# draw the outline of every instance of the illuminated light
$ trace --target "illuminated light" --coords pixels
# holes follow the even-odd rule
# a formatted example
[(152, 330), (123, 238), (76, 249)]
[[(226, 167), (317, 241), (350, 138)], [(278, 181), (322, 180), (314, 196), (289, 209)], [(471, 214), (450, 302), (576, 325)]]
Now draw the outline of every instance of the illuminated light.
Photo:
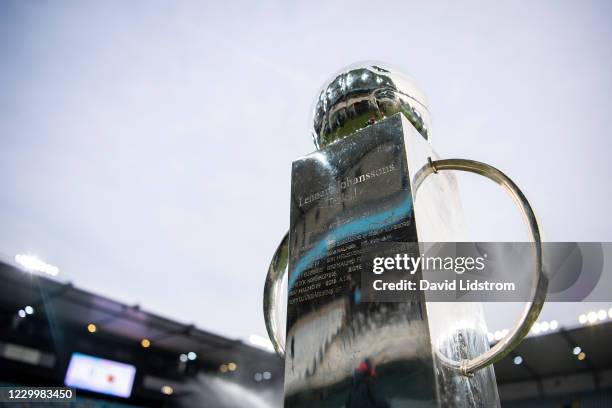
[(612, 319), (612, 309), (611, 307), (608, 311), (608, 317)]
[(97, 326), (95, 324), (91, 323), (87, 325), (87, 328), (88, 332), (93, 333), (95, 333), (97, 330)]
[(262, 376), (264, 380), (270, 380), (272, 376), (270, 372), (266, 371), (264, 372), (263, 372)]
[(179, 360), (184, 363), (188, 361), (188, 356), (186, 354), (182, 354), (179, 356)]
[(553, 319), (550, 323), (550, 329), (552, 330), (556, 330), (558, 327), (559, 326), (558, 321), (554, 320)]
[(586, 358), (586, 354), (584, 352), (580, 352), (577, 357), (580, 361), (584, 360)]
[(187, 355), (188, 359), (193, 361), (194, 360), (197, 358), (197, 354), (194, 352), (189, 352)]
[(26, 313), (26, 314), (31, 315), (35, 312), (34, 311), (33, 307), (28, 305), (24, 309)]
[(262, 374), (258, 372), (259, 373), (255, 373), (254, 378), (255, 381), (257, 382), (261, 382), (263, 377), (263, 375)]
[(607, 316), (607, 312), (606, 311), (602, 309), (603, 310), (599, 310), (597, 314), (597, 318), (601, 321), (605, 320)]
[(592, 323), (591, 324), (596, 322), (598, 317), (596, 312), (592, 311), (590, 311), (587, 315), (587, 319), (588, 323)]
[(540, 328), (542, 332), (547, 332), (549, 329), (549, 323), (545, 321), (541, 323), (540, 324)]
[(227, 364), (227, 367), (229, 371), (234, 371), (238, 368), (237, 367), (236, 363), (232, 362), (231, 362)]
[(144, 348), (149, 348), (151, 344), (150, 340), (145, 338), (141, 340), (141, 346)]
[(515, 365), (519, 365), (522, 364), (523, 360), (524, 359), (520, 356), (516, 356), (513, 361)]
[(581, 347), (577, 346), (575, 347), (574, 347), (572, 351), (574, 355), (579, 355), (582, 351)]
[(47, 263), (41, 260), (35, 256), (23, 254), (19, 254), (14, 257), (16, 263), (18, 264), (26, 270), (32, 272), (41, 272), (47, 274), (51, 276), (57, 276), (59, 273), (59, 268), (53, 265)]
[(228, 369), (228, 365), (224, 364), (222, 364), (221, 366), (220, 364), (219, 370), (221, 373), (225, 373), (227, 372), (229, 368)]
[(270, 340), (267, 338), (262, 337), (258, 335), (253, 334), (249, 336), (249, 341), (252, 345), (257, 346), (266, 350), (270, 352), (275, 352), (274, 348)]
[(534, 334), (539, 334), (541, 332), (541, 328), (539, 323), (535, 322), (532, 327), (531, 330)]
[(161, 387), (161, 392), (165, 395), (172, 395), (174, 391), (172, 387), (166, 385)]
[(581, 314), (578, 319), (581, 324), (583, 324), (587, 323), (587, 316), (585, 314)]
[(489, 332), (487, 334), (487, 338), (489, 342), (493, 342), (494, 338), (494, 337), (493, 333)]
[(22, 318), (25, 318), (26, 316), (26, 312), (22, 309), (21, 308), (18, 312), (18, 316)]

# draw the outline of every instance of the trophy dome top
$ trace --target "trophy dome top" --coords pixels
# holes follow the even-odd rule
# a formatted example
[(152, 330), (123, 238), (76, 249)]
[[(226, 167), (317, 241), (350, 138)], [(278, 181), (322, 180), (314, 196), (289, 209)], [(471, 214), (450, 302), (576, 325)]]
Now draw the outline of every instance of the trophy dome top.
[(411, 78), (390, 67), (384, 63), (369, 61), (353, 64), (342, 69), (328, 80), (321, 89), (315, 102), (313, 110), (313, 123), (312, 134), (315, 145), (318, 149), (344, 138), (365, 127), (400, 111), (425, 139), (429, 140), (431, 127), (427, 99)]

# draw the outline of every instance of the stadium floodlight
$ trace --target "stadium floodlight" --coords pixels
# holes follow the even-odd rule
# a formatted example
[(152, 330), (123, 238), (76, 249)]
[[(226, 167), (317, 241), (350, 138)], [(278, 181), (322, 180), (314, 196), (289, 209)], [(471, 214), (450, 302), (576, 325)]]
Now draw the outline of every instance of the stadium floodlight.
[(15, 262), (26, 270), (30, 272), (41, 272), (47, 274), (51, 276), (57, 276), (59, 272), (59, 268), (53, 265), (47, 263), (32, 255), (22, 254), (16, 254), (15, 257)]
[(602, 321), (606, 319), (607, 317), (607, 312), (604, 310), (602, 309), (597, 312), (597, 316), (598, 320)]
[(596, 322), (598, 317), (597, 312), (593, 311), (590, 311), (587, 315), (587, 321), (592, 324)]

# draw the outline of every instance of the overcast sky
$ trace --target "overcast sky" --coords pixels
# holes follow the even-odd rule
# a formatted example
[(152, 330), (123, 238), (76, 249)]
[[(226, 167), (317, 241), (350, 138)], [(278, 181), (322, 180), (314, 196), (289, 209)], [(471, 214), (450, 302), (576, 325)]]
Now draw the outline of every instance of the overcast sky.
[[(61, 268), (61, 277), (83, 288), (224, 335), (243, 338), (252, 333), (265, 334), (261, 309), (264, 277), (273, 252), (289, 225), (290, 161), (313, 150), (309, 129), (310, 109), (318, 89), (327, 78), (342, 67), (359, 60), (385, 60), (412, 76), (428, 96), (433, 119), (433, 147), (444, 157), (472, 158), (494, 164), (513, 178), (530, 199), (548, 241), (612, 241), (611, 123), (612, 81), (612, 3), (604, 1), (422, 2), (339, 2), (321, 1), (167, 2), (145, 1), (88, 2), (2, 1), (0, 11), (0, 255), (8, 261), (17, 253), (33, 253)], [(496, 186), (473, 176), (460, 176), (463, 202), (474, 240), (523, 240), (528, 237), (514, 204)], [(572, 324), (587, 305), (551, 305), (543, 316)], [(510, 313), (489, 319), (491, 328), (509, 327)]]

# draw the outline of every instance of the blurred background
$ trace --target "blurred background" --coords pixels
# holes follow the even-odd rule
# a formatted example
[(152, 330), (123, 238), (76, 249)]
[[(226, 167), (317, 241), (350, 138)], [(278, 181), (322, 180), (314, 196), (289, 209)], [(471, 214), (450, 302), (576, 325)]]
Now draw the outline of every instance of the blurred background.
[[(289, 226), (290, 162), (314, 150), (309, 130), (312, 104), (321, 84), (342, 67), (360, 60), (383, 60), (411, 75), (428, 97), (433, 120), (432, 145), (443, 158), (459, 157), (485, 161), (503, 170), (523, 189), (537, 213), (546, 241), (612, 241), (611, 131), (609, 115), (612, 98), (612, 4), (604, 1), (476, 2), (265, 2), (95, 2), (5, 1), (0, 4), (0, 279), (0, 380), (8, 384), (61, 384), (70, 371), (108, 363), (79, 357), (87, 355), (123, 363), (122, 390), (91, 390), (84, 405), (117, 404), (208, 406), (281, 406), (282, 362), (270, 352), (261, 310), (264, 277), (274, 250)], [(496, 369), (503, 404), (571, 404), (610, 397), (612, 357), (606, 345), (612, 304), (548, 304), (528, 339)], [(502, 191), (474, 176), (458, 175), (463, 202), (473, 241), (520, 241), (528, 238), (518, 213)], [(491, 342), (499, 340), (516, 316), (521, 305), (494, 305), (486, 310)]]

